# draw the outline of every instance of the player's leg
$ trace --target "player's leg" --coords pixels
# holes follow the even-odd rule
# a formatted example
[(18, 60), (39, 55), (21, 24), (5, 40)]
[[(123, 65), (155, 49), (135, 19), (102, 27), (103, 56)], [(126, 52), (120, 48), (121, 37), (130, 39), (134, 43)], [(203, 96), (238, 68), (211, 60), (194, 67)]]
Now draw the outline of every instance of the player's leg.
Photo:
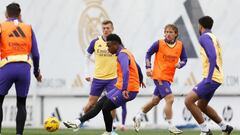
[[(99, 101), (98, 100), (94, 107), (87, 112), (80, 118), (73, 121), (64, 121), (63, 123), (67, 128), (71, 128), (75, 131), (77, 131), (79, 127), (82, 127), (83, 123), (88, 120), (94, 117), (101, 111), (104, 104), (107, 99), (107, 96), (103, 96)], [(109, 95), (113, 95), (115, 90), (114, 88), (113, 90), (108, 93)], [(99, 87), (102, 88), (104, 88), (104, 86), (105, 85), (100, 85), (103, 86), (103, 87)], [(95, 85), (98, 84), (100, 83), (95, 83)], [(94, 94), (93, 91), (92, 94)], [(100, 88), (98, 87), (96, 87), (98, 88)], [(92, 90), (94, 90), (93, 88)]]
[(212, 107), (208, 105), (208, 101), (204, 100), (205, 99), (200, 99), (199, 101), (198, 99), (197, 105), (201, 110), (203, 113), (204, 113), (211, 119), (216, 123), (220, 123), (222, 120), (217, 113)]
[(112, 130), (113, 128), (112, 133), (113, 134), (117, 135), (117, 133), (115, 131), (117, 127), (117, 113), (116, 109), (114, 109), (111, 111), (111, 115), (113, 119), (113, 123), (112, 126), (113, 124)]
[(170, 83), (167, 81), (163, 81), (159, 82), (159, 89), (160, 97), (164, 98), (165, 101), (164, 112), (166, 116), (166, 120), (168, 123), (168, 128), (169, 132), (176, 134), (180, 134), (183, 132), (180, 129), (176, 128), (175, 124), (172, 121), (173, 114), (172, 107), (174, 100), (174, 94), (173, 96), (172, 91), (170, 87)]
[(0, 109), (0, 135), (1, 133), (2, 124), (3, 116), (3, 111), (2, 106), (5, 96), (4, 95), (0, 95), (0, 106), (1, 104)]
[(91, 85), (91, 88), (87, 104), (85, 106), (83, 109), (84, 113), (87, 113), (90, 109), (94, 107), (95, 103), (96, 104), (104, 89), (105, 84), (104, 84), (103, 80), (96, 79), (94, 78)]
[(17, 112), (16, 121), (17, 135), (22, 135), (24, 128), (25, 123), (27, 115), (26, 108), (26, 97), (17, 97)]
[(173, 94), (170, 94), (164, 97), (165, 102), (164, 111), (164, 112), (166, 116), (166, 119), (169, 125), (172, 126), (172, 118), (173, 114), (172, 107), (174, 101), (174, 97)]
[(88, 120), (93, 118), (102, 110), (103, 106), (108, 99), (107, 96), (103, 96), (96, 104), (90, 111), (85, 114), (78, 120), (82, 121), (80, 122), (83, 123)]
[(228, 135), (232, 132), (233, 128), (232, 126), (226, 124), (221, 118), (216, 111), (212, 107), (208, 105), (209, 102), (213, 96), (216, 90), (220, 85), (220, 84), (214, 81), (213, 81), (209, 87), (208, 85), (209, 89), (208, 92), (205, 97), (199, 100), (198, 99), (197, 105), (201, 110), (204, 113), (211, 119), (216, 123), (218, 124), (222, 131), (222, 134), (224, 135)]
[(152, 99), (142, 107), (142, 112), (145, 114), (151, 110), (154, 106), (158, 105), (161, 99), (159, 96), (153, 95)]
[(155, 87), (155, 88), (152, 99), (144, 105), (141, 109), (133, 119), (135, 131), (138, 132), (140, 128), (141, 124), (141, 121), (142, 119), (146, 114), (148, 112), (155, 106), (159, 104), (160, 100), (161, 100), (160, 93), (159, 81), (155, 80), (154, 79)]
[(0, 135), (1, 133), (2, 124), (3, 114), (2, 106), (5, 96), (5, 94), (6, 96), (13, 83), (14, 77), (15, 76), (13, 72), (11, 71), (13, 67), (11, 67), (11, 64), (8, 64), (3, 67), (1, 67), (0, 74), (0, 106), (1, 104), (0, 109)]
[(103, 106), (102, 110), (104, 118), (105, 125), (106, 131), (107, 132), (112, 132), (113, 116), (112, 118), (111, 111), (117, 108), (113, 102), (109, 99), (107, 99)]
[(16, 74), (16, 79), (15, 84), (17, 96), (17, 108), (16, 125), (17, 135), (22, 135), (23, 133), (25, 123), (27, 115), (26, 108), (26, 101), (29, 89), (30, 83), (31, 74), (30, 73), (30, 68), (31, 68), (29, 64), (27, 63), (16, 63), (15, 65), (18, 70), (18, 71)]
[(161, 99), (160, 92), (159, 81), (155, 80), (154, 79), (155, 86), (155, 90), (154, 90), (152, 99), (143, 106), (140, 111), (137, 115), (138, 118), (141, 118), (155, 106), (158, 105)]
[[(117, 89), (112, 87), (113, 85), (108, 86), (110, 87), (106, 87), (108, 100), (107, 100), (105, 105), (104, 103), (104, 106), (102, 110), (104, 118), (105, 126), (106, 130), (107, 131), (102, 134), (108, 134), (112, 132), (112, 134), (118, 134), (114, 131), (115, 129), (113, 127), (113, 119), (117, 116), (115, 116), (116, 114), (116, 110), (117, 106), (111, 101), (111, 98), (116, 98), (116, 93), (120, 92)], [(113, 88), (111, 91), (110, 88)], [(113, 114), (114, 112), (115, 114)]]
[(144, 105), (141, 109), (137, 114), (137, 115), (133, 117), (134, 127), (136, 132), (138, 132), (140, 128), (141, 124), (141, 122), (143, 118), (146, 114), (148, 112), (155, 106), (158, 105), (159, 101), (160, 103), (161, 98), (159, 96), (153, 95), (152, 99)]
[(198, 106), (202, 111), (204, 113), (211, 119), (216, 123), (218, 124), (222, 131), (222, 135), (230, 135), (233, 129), (233, 127), (229, 125), (226, 124), (221, 118), (215, 110), (210, 106), (209, 106), (207, 101), (202, 99), (201, 98), (198, 102), (197, 106), (198, 104)]
[[(115, 89), (115, 85), (117, 81), (117, 79), (115, 78), (113, 79), (108, 80), (107, 79), (105, 88), (107, 93), (108, 93), (114, 89)], [(117, 113), (116, 109), (115, 109), (111, 111), (111, 113), (113, 120), (113, 125), (112, 123), (113, 127), (111, 128), (113, 128), (112, 133), (113, 135), (117, 135), (117, 133), (115, 131), (117, 127), (117, 121), (116, 123), (117, 119), (116, 121)]]
[(200, 82), (192, 91), (188, 93), (185, 99), (185, 104), (188, 109), (191, 113), (199, 125), (201, 130), (201, 134), (210, 135), (211, 133), (211, 132), (203, 118), (202, 113), (200, 109), (195, 103), (197, 101), (202, 97), (204, 97), (205, 94), (206, 96), (206, 91), (208, 91), (204, 82), (204, 80)]
[(94, 106), (98, 100), (99, 98), (99, 96), (95, 96), (89, 95), (87, 104), (85, 106), (83, 109), (83, 112), (86, 113), (89, 111), (90, 111), (90, 109), (94, 107)]
[(125, 129), (125, 125), (127, 114), (127, 110), (126, 103), (121, 106), (122, 108), (122, 117), (121, 130), (124, 131)]
[(124, 98), (122, 94), (122, 91), (117, 89), (116, 88), (114, 94), (109, 94), (107, 95), (108, 99), (108, 100), (104, 105), (103, 109), (102, 109), (104, 117), (105, 127), (106, 125), (106, 132), (109, 133), (112, 131), (112, 125), (113, 119), (110, 112), (114, 109), (115, 109), (129, 101), (133, 100), (137, 95), (137, 92), (129, 92), (129, 98), (127, 99)]
[(105, 97), (104, 95), (95, 105), (91, 110), (84, 114), (81, 118), (77, 119), (74, 121), (64, 121), (63, 124), (68, 128), (77, 129), (82, 126), (84, 122), (95, 117), (102, 109), (104, 104), (107, 99), (106, 95)]
[(84, 113), (82, 117), (78, 119), (76, 119), (72, 121), (64, 121), (63, 124), (68, 128), (72, 128), (74, 132), (75, 131), (78, 131), (79, 127), (83, 127), (84, 122), (96, 116), (101, 110), (104, 103), (106, 99), (106, 96), (103, 96), (98, 102), (98, 100), (102, 93), (105, 87), (106, 83), (106, 81), (104, 80), (102, 80), (94, 78), (93, 79), (91, 86), (90, 92), (88, 100), (88, 102), (84, 108)]

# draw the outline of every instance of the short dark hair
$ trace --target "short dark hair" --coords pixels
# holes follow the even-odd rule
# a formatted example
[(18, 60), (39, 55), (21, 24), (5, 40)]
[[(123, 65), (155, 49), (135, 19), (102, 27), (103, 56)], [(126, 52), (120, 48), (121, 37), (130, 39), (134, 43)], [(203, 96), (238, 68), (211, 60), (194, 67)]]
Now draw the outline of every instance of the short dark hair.
[(122, 45), (122, 42), (120, 37), (116, 34), (112, 34), (108, 35), (106, 39), (107, 41), (116, 42), (121, 45)]
[(103, 25), (111, 24), (113, 27), (113, 22), (110, 20), (105, 20), (102, 22), (102, 26)]
[(210, 16), (204, 16), (199, 19), (199, 24), (203, 27), (207, 29), (211, 29), (213, 25), (214, 21)]
[(21, 13), (21, 9), (19, 4), (17, 3), (13, 3), (9, 4), (6, 8), (6, 10), (8, 17), (19, 17), (20, 13)]

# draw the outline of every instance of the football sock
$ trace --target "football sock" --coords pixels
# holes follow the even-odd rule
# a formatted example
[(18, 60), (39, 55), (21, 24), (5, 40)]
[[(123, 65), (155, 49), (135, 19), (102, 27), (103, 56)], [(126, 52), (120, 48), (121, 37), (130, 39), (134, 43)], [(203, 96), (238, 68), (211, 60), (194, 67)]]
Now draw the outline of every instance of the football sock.
[(3, 112), (2, 107), (3, 101), (5, 96), (2, 96), (1, 94), (0, 99), (0, 135), (1, 133), (1, 128), (3, 116)]
[(222, 130), (225, 130), (226, 128), (226, 124), (222, 121), (219, 123), (218, 124)]
[(210, 131), (209, 130), (209, 128), (208, 128), (206, 123), (204, 122), (201, 124), (199, 124), (201, 131), (206, 132)]
[(80, 123), (83, 123), (88, 120), (94, 117), (102, 110), (104, 103), (107, 99), (106, 95), (105, 97), (104, 95), (96, 104), (90, 111), (86, 113), (80, 118), (78, 119), (82, 122)]
[(103, 106), (102, 110), (104, 118), (105, 126), (107, 132), (111, 132), (112, 130), (113, 119), (111, 113), (111, 111), (117, 108), (113, 102), (109, 99), (107, 99)]
[(17, 134), (22, 134), (23, 132), (26, 119), (26, 114), (27, 116), (26, 109), (26, 97), (17, 97), (17, 111), (16, 122)]

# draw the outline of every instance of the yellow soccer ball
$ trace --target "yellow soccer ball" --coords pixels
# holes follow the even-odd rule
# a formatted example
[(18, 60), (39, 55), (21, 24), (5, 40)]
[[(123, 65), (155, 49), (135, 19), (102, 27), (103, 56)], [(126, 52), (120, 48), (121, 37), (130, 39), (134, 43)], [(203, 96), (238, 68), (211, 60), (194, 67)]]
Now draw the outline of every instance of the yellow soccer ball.
[(49, 132), (54, 132), (59, 129), (60, 122), (59, 121), (56, 117), (48, 117), (44, 122), (44, 128)]

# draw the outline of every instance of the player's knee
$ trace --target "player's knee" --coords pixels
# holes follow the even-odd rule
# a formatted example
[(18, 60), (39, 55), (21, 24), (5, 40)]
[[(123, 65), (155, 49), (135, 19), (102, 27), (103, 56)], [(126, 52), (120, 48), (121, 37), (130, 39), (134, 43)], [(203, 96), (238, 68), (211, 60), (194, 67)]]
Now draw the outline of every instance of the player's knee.
[(174, 98), (169, 98), (171, 99), (166, 100), (166, 104), (171, 104), (172, 105), (174, 101)]
[(205, 105), (198, 102), (197, 105), (202, 112), (205, 112), (206, 108), (206, 106)]
[(88, 112), (90, 109), (94, 107), (94, 105), (93, 104), (89, 104), (89, 103), (83, 108), (84, 112), (84, 113)]
[(112, 109), (108, 106), (110, 105), (104, 105), (102, 108), (103, 113), (104, 112), (108, 112), (112, 114), (111, 111), (112, 113)]
[(95, 100), (89, 100), (88, 104), (86, 105), (90, 108), (91, 108), (95, 106), (96, 102)]
[(173, 104), (174, 100), (174, 96), (172, 95), (168, 95), (170, 96), (165, 97), (166, 104), (171, 105)]
[(26, 105), (26, 97), (17, 97), (17, 105), (18, 109), (20, 107), (25, 107)]
[(109, 99), (105, 100), (105, 101), (103, 105), (102, 110), (103, 112), (107, 112), (111, 113), (111, 111), (116, 109), (117, 108), (115, 104)]
[(152, 105), (155, 106), (159, 104), (160, 100), (156, 98), (153, 98), (152, 101)]
[(92, 108), (96, 105), (93, 103), (90, 103), (88, 106), (90, 107), (88, 108)]
[(197, 105), (199, 109), (203, 112), (205, 112), (205, 108), (201, 106)]
[(186, 97), (184, 101), (186, 107), (187, 107), (188, 109), (191, 104), (191, 99), (188, 97)]
[(88, 104), (90, 105), (88, 106), (94, 106), (96, 104), (97, 100), (89, 100)]

